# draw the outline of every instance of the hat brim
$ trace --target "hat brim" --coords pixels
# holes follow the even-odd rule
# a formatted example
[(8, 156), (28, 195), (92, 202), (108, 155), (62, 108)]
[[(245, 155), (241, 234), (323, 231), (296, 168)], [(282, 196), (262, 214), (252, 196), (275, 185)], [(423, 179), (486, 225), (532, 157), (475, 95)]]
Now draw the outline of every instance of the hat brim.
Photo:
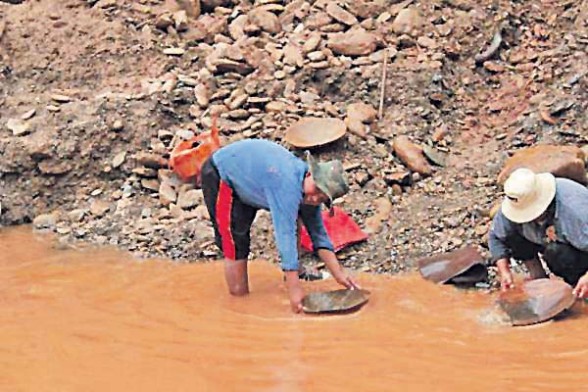
[(540, 216), (544, 212), (545, 212), (551, 203), (556, 193), (556, 184), (555, 177), (550, 173), (542, 173), (536, 175), (536, 191), (537, 193), (535, 199), (525, 207), (518, 206), (506, 197), (502, 203), (501, 209), (506, 218), (515, 223), (526, 223), (532, 221)]

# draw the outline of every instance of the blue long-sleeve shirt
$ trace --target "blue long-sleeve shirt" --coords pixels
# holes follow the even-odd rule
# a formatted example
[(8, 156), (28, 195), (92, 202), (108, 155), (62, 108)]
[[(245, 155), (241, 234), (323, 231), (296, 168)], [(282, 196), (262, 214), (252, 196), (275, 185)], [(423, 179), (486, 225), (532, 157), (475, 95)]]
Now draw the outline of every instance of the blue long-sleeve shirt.
[(236, 142), (228, 145), (215, 152), (212, 158), (222, 180), (230, 186), (242, 202), (257, 208), (270, 210), (274, 227), (275, 237), (280, 256), (282, 269), (286, 271), (298, 269), (297, 217), (300, 216), (309, 233), (315, 250), (323, 248), (333, 250), (333, 246), (325, 229), (321, 214), (320, 206), (303, 205), (303, 181), (309, 166), (280, 145), (266, 140), (251, 139)]
[[(571, 180), (563, 178), (556, 178), (555, 212), (553, 224), (558, 241), (568, 244), (581, 251), (588, 252), (588, 188)], [(494, 217), (489, 236), (489, 246), (492, 257), (492, 262), (512, 256), (506, 241), (509, 237), (517, 233), (530, 242), (540, 245), (545, 245), (545, 228), (533, 221), (528, 223), (518, 224), (508, 220), (500, 210)]]

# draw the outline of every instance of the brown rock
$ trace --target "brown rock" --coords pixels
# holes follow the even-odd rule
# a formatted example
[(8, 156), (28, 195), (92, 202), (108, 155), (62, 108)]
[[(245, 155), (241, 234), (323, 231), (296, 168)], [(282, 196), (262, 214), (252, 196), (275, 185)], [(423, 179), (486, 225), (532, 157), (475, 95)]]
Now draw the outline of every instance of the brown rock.
[(410, 170), (418, 173), (424, 176), (432, 174), (432, 169), (423, 154), (422, 149), (410, 141), (407, 136), (402, 135), (395, 138), (394, 141), (394, 152), (399, 158)]
[(498, 183), (503, 184), (511, 173), (516, 169), (524, 167), (532, 170), (537, 173), (544, 172), (549, 172), (558, 177), (564, 177), (578, 182), (583, 184), (587, 184), (584, 154), (580, 148), (575, 146), (538, 145), (520, 150), (507, 160), (503, 168), (498, 177)]
[(288, 44), (284, 49), (284, 58), (283, 60), (284, 64), (302, 67), (304, 63), (304, 58), (302, 54), (301, 49), (296, 45), (292, 44)]
[(347, 11), (338, 5), (336, 2), (333, 1), (328, 3), (326, 10), (327, 14), (337, 21), (349, 26), (351, 26), (358, 23), (358, 19), (352, 14)]
[(369, 104), (359, 102), (353, 103), (347, 106), (347, 116), (352, 120), (356, 120), (365, 123), (372, 123), (376, 119), (377, 115), (377, 111)]
[(12, 132), (14, 136), (22, 136), (27, 134), (30, 133), (31, 129), (30, 125), (26, 122), (18, 119), (9, 119), (6, 124), (6, 127)]
[(260, 9), (255, 9), (249, 12), (248, 17), (250, 22), (258, 26), (263, 30), (269, 33), (274, 34), (281, 32), (282, 28), (279, 20), (277, 16), (271, 12)]
[(191, 18), (197, 18), (200, 16), (201, 12), (201, 7), (200, 0), (176, 0), (176, 1), (181, 9), (185, 11), (187, 15)]
[(418, 31), (422, 25), (423, 21), (418, 9), (412, 7), (408, 8), (405, 8), (400, 11), (394, 20), (392, 24), (392, 30), (397, 34), (410, 34)]
[(345, 124), (346, 124), (349, 131), (354, 134), (362, 138), (366, 138), (367, 136), (366, 126), (362, 121), (348, 117), (345, 120)]
[(247, 15), (239, 15), (228, 27), (229, 31), (229, 35), (236, 41), (246, 35), (245, 31), (245, 27), (248, 23), (248, 19)]
[(92, 202), (90, 206), (90, 210), (91, 214), (97, 217), (101, 217), (109, 211), (110, 207), (110, 203), (104, 200), (98, 199)]
[(332, 35), (329, 40), (328, 45), (335, 53), (348, 56), (363, 56), (374, 52), (377, 46), (377, 37), (373, 34), (361, 29), (356, 30), (351, 30), (345, 33), (337, 34)]
[(203, 201), (202, 190), (194, 190), (190, 190), (180, 193), (177, 205), (183, 209), (189, 209), (201, 204)]
[(369, 234), (374, 234), (378, 232), (382, 229), (382, 224), (389, 219), (390, 214), (392, 210), (392, 205), (390, 201), (387, 197), (383, 197), (374, 201), (374, 206), (375, 212), (373, 216), (367, 218), (365, 222), (365, 226), (364, 231)]
[(135, 157), (138, 164), (149, 168), (156, 169), (164, 168), (168, 166), (168, 160), (156, 154), (145, 152), (139, 152)]
[(315, 51), (318, 47), (321, 41), (321, 37), (320, 33), (314, 32), (313, 32), (304, 43), (302, 48), (305, 53), (307, 53)]
[(177, 199), (177, 194), (176, 192), (169, 182), (163, 182), (160, 184), (159, 191), (159, 197), (161, 205), (166, 206), (170, 205), (170, 204), (175, 202)]
[(44, 160), (38, 164), (39, 170), (44, 174), (57, 176), (65, 174), (72, 170), (72, 164), (68, 161), (58, 161), (56, 162), (52, 160)]

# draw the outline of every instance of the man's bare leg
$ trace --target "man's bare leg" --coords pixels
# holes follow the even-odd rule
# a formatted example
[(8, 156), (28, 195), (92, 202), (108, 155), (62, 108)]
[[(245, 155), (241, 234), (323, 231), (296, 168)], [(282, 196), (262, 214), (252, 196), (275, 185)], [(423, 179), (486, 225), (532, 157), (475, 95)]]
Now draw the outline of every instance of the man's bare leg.
[(225, 259), (225, 276), (227, 284), (230, 294), (237, 296), (243, 296), (249, 294), (248, 281), (247, 259), (233, 260)]
[(529, 273), (532, 280), (537, 279), (544, 278), (548, 277), (540, 261), (536, 258), (532, 259), (523, 261), (523, 263), (527, 269)]

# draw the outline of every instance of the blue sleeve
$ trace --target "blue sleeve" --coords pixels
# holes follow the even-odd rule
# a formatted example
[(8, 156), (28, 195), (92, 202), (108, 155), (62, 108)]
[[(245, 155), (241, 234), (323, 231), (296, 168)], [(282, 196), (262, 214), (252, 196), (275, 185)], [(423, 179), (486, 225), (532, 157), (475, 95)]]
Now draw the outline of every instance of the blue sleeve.
[(564, 239), (570, 243), (573, 247), (584, 252), (588, 252), (588, 189), (581, 185), (570, 180), (564, 179), (558, 179), (558, 210), (556, 219), (558, 220), (562, 228), (562, 232)]
[(290, 189), (279, 188), (270, 186), (265, 189), (266, 198), (269, 205), (269, 209), (274, 227), (274, 233), (280, 257), (282, 270), (287, 271), (291, 271), (298, 270), (299, 265), (298, 256), (297, 231), (297, 226), (298, 210), (302, 199), (301, 190), (297, 192)]
[(334, 249), (331, 241), (326, 231), (323, 220), (320, 206), (316, 206), (302, 205), (300, 209), (300, 214), (303, 222), (310, 236), (313, 245), (313, 249), (315, 252), (319, 249), (327, 249), (333, 251)]
[(504, 258), (510, 258), (511, 252), (506, 242), (507, 238), (516, 232), (516, 228), (513, 223), (508, 220), (502, 213), (500, 209), (494, 217), (489, 234), (489, 247), (492, 259), (491, 262), (493, 264), (497, 261)]

